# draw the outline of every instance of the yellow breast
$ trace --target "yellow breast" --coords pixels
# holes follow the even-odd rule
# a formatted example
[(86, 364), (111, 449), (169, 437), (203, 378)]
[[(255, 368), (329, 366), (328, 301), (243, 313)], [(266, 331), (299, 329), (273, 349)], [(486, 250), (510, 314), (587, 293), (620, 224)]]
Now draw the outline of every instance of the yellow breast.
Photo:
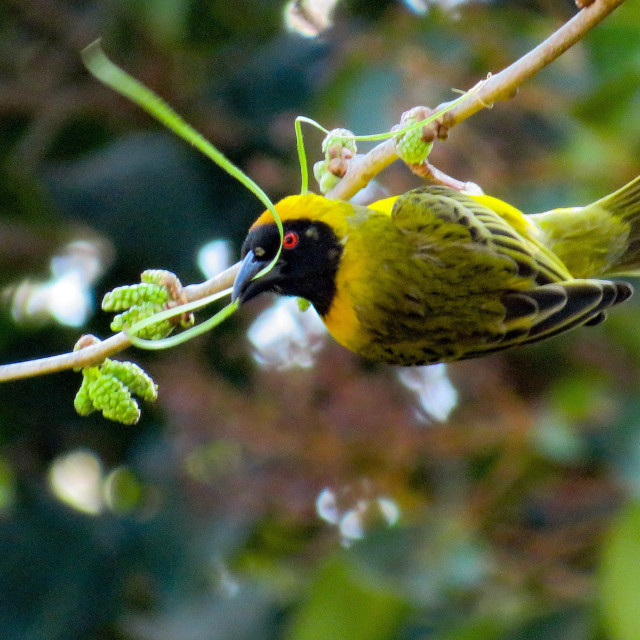
[(342, 345), (357, 352), (363, 341), (363, 335), (353, 302), (354, 290), (358, 287), (362, 273), (363, 262), (355, 256), (350, 256), (347, 248), (343, 255), (336, 279), (336, 292), (329, 311), (322, 319), (334, 339)]

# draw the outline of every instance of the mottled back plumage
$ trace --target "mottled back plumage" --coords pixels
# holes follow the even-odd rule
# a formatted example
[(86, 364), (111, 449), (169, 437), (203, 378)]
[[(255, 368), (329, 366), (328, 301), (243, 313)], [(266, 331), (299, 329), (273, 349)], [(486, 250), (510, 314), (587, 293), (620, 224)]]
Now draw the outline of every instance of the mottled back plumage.
[(404, 364), (423, 364), (474, 357), (546, 338), (576, 326), (601, 321), (608, 307), (627, 298), (632, 291), (627, 284), (599, 280), (575, 279), (562, 262), (538, 240), (535, 226), (522, 225), (529, 233), (521, 234), (500, 215), (477, 200), (442, 186), (417, 189), (399, 197), (392, 207), (391, 222), (407, 242), (396, 261), (385, 258), (373, 267), (373, 273), (394, 270), (397, 286), (389, 290), (379, 286), (377, 300), (365, 308), (356, 307), (361, 326), (370, 337), (363, 354), (370, 358)]

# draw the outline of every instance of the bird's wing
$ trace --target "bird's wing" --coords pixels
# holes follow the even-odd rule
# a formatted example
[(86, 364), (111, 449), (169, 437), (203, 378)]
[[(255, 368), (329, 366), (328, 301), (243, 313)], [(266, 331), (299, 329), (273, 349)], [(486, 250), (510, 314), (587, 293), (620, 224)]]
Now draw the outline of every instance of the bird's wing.
[[(568, 280), (572, 277), (562, 262), (533, 237), (526, 237), (496, 211), (470, 196), (444, 186), (430, 186), (409, 191), (396, 199), (391, 214), (395, 225), (412, 236), (419, 245), (422, 240), (428, 243), (467, 243), (494, 255), (512, 260), (518, 276), (532, 279), (533, 283), (540, 285)], [(521, 213), (522, 219), (521, 229), (526, 229), (526, 219)]]
[(496, 344), (486, 345), (479, 349), (466, 351), (463, 357), (470, 358), (502, 350), (512, 346), (532, 343), (549, 338), (582, 325), (595, 325), (605, 320), (607, 308), (626, 300), (632, 293), (633, 289), (628, 283), (589, 279), (576, 279), (561, 283), (555, 283), (539, 286), (531, 290), (507, 294), (503, 299), (506, 315), (504, 320), (505, 334)]
[[(606, 308), (627, 298), (632, 290), (627, 284), (591, 279), (574, 279), (561, 262), (534, 239), (525, 237), (497, 212), (465, 195), (444, 187), (437, 186), (414, 190), (398, 198), (392, 210), (392, 220), (416, 248), (415, 258), (427, 261), (434, 255), (446, 255), (440, 250), (450, 246), (449, 254), (461, 262), (459, 271), (451, 260), (436, 272), (446, 279), (449, 268), (468, 282), (464, 298), (454, 312), (462, 324), (465, 320), (465, 304), (473, 306), (475, 310), (470, 316), (482, 337), (473, 332), (468, 339), (461, 338), (456, 358), (468, 358), (547, 338), (582, 324), (596, 324), (603, 319)], [(497, 296), (504, 313), (492, 319), (485, 314), (487, 303), (493, 295)], [(442, 313), (448, 313), (457, 301), (449, 297), (442, 302)], [(509, 265), (506, 272), (492, 271), (498, 264)], [(435, 300), (431, 307), (439, 314)]]

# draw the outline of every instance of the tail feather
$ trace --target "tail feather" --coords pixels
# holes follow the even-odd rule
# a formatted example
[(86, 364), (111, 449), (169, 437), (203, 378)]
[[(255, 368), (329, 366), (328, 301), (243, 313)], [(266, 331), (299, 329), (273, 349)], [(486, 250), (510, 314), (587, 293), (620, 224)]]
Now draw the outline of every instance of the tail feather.
[(614, 214), (629, 222), (634, 221), (637, 226), (640, 222), (640, 176), (639, 176), (621, 188), (609, 195), (595, 202), (594, 205), (599, 205)]
[(543, 241), (564, 263), (575, 278), (590, 278), (603, 276), (640, 275), (640, 176), (615, 192), (587, 206), (554, 210), (531, 217), (543, 232)]
[(640, 176), (621, 188), (593, 204), (607, 210), (612, 216), (617, 217), (626, 223), (629, 228), (626, 248), (617, 261), (612, 265), (609, 273), (616, 274), (638, 275), (640, 271)]

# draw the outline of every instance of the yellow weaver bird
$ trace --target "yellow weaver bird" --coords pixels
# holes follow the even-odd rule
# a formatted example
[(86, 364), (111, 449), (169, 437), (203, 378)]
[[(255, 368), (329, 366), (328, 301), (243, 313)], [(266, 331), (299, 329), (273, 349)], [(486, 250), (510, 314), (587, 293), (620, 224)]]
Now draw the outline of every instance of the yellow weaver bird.
[(243, 261), (233, 288), (233, 297), (242, 303), (266, 291), (310, 300), (336, 341), (369, 360), (401, 365), (419, 365), (470, 358), (545, 339), (581, 325), (594, 325), (605, 319), (606, 309), (631, 297), (631, 285), (599, 278), (640, 274), (640, 176), (616, 192), (588, 206), (559, 209), (529, 216), (495, 197), (470, 195), (442, 186), (426, 186), (364, 207), (311, 194), (287, 197), (276, 205), (284, 230), (281, 255), (272, 270), (260, 277), (254, 277), (271, 262), (281, 243), (271, 212), (264, 212), (252, 226), (242, 247)]

